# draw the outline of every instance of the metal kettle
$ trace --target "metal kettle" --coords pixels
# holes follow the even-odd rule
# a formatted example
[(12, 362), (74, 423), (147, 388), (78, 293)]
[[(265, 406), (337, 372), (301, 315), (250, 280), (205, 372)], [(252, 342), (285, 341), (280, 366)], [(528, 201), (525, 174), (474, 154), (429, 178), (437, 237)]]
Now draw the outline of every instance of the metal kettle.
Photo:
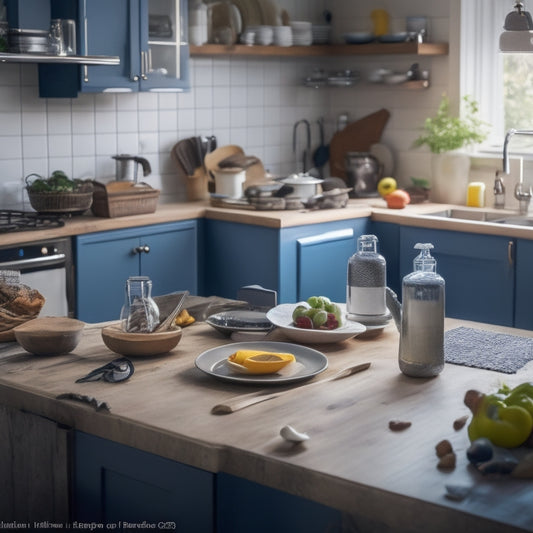
[(119, 154), (111, 157), (116, 160), (116, 174), (115, 179), (118, 181), (133, 181), (137, 184), (138, 176), (138, 166), (141, 165), (144, 177), (148, 176), (151, 172), (151, 167), (149, 161), (146, 159), (141, 157), (124, 154)]
[(348, 186), (352, 188), (349, 196), (353, 198), (368, 197), (374, 197), (378, 196), (377, 185), (382, 176), (383, 167), (376, 157), (369, 153), (365, 152), (348, 152), (345, 159), (347, 182)]

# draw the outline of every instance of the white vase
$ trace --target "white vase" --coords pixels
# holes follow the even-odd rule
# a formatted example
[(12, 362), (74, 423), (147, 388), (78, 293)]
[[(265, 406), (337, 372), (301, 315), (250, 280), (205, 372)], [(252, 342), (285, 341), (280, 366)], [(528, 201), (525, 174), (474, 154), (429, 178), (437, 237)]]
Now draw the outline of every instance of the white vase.
[(452, 151), (438, 154), (433, 154), (431, 162), (431, 188), (430, 197), (433, 202), (460, 205), (465, 205), (468, 185), (470, 165), (470, 158), (468, 154), (459, 152)]

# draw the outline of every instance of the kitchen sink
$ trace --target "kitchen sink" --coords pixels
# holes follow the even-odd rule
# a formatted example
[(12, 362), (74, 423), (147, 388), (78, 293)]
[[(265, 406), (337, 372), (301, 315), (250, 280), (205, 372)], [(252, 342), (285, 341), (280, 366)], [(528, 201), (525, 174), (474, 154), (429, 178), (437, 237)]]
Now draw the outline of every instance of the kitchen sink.
[(470, 209), (453, 208), (431, 213), (427, 213), (426, 216), (438, 217), (461, 220), (465, 220), (485, 222), (524, 226), (533, 226), (533, 216), (521, 215), (513, 213), (505, 213), (494, 211), (488, 211), (477, 209), (468, 210)]
[(452, 208), (432, 213), (428, 213), (427, 215), (454, 219), (478, 221), (493, 222), (503, 220), (507, 215), (500, 212), (488, 211), (477, 209), (467, 210), (469, 209)]

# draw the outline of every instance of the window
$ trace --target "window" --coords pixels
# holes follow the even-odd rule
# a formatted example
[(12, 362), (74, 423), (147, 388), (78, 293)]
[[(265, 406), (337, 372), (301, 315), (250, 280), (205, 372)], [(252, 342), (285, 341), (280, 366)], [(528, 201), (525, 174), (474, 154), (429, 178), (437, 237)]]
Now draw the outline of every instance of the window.
[[(533, 130), (533, 54), (501, 54), (498, 48), (499, 38), (506, 15), (513, 10), (514, 0), (461, 0), (461, 93), (473, 95), (479, 103), (482, 116), (492, 127), (491, 135), (483, 149), (500, 152), (506, 131), (512, 128)], [(518, 136), (513, 139), (513, 151), (531, 155), (533, 148), (533, 137)], [(526, 9), (531, 12), (533, 8), (533, 0), (526, 1)]]

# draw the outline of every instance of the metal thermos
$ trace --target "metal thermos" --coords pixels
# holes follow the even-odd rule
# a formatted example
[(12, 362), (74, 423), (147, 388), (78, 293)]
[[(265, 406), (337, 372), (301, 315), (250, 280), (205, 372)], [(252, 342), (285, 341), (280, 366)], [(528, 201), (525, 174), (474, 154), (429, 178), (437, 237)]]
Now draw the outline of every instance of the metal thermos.
[(365, 197), (378, 197), (377, 185), (382, 176), (382, 166), (376, 157), (369, 153), (365, 152), (349, 152), (346, 154), (345, 165), (348, 186), (352, 188), (350, 192), (350, 197), (354, 198)]

